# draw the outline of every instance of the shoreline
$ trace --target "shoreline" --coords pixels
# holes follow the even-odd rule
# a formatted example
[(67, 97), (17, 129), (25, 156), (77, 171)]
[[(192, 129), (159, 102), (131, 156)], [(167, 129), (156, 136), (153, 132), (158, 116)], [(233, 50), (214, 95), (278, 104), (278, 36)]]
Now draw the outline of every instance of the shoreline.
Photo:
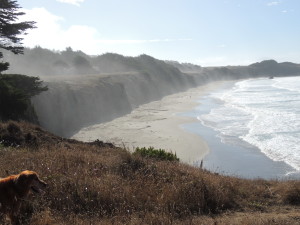
[[(206, 141), (209, 147), (210, 151), (204, 158), (203, 168), (213, 172), (215, 172), (226, 175), (250, 179), (296, 179), (300, 179), (300, 172), (283, 161), (275, 161), (264, 154), (261, 149), (242, 140), (235, 142), (226, 142), (222, 141), (219, 132), (211, 127), (206, 126), (199, 120), (196, 122), (182, 125), (183, 128), (200, 136)], [(213, 108), (218, 107), (218, 103), (209, 94), (205, 95), (202, 95), (198, 101), (202, 104), (193, 110), (182, 114), (193, 117), (197, 117), (200, 115), (209, 113)], [(196, 162), (194, 166), (199, 166), (201, 162)], [(227, 89), (229, 83), (222, 86)], [(222, 91), (222, 88), (216, 91)]]
[(186, 116), (182, 113), (192, 110), (200, 104), (199, 99), (210, 92), (220, 88), (226, 81), (216, 81), (196, 88), (192, 88), (186, 91), (167, 96), (158, 101), (151, 102), (140, 106), (127, 115), (106, 123), (98, 124), (84, 128), (71, 137), (71, 138), (83, 141), (92, 141), (98, 139), (107, 142), (111, 142), (117, 146), (124, 147), (132, 151), (137, 147), (151, 147), (164, 149), (171, 152), (176, 153), (182, 162), (191, 164), (204, 158), (210, 152), (208, 145), (204, 139), (200, 136), (183, 128), (182, 124), (189, 124), (198, 121), (197, 118)]
[(217, 131), (203, 125), (197, 118), (198, 114), (210, 111), (214, 104), (208, 97), (212, 92), (217, 92), (232, 85), (235, 81), (216, 81), (196, 88), (192, 88), (186, 91), (167, 96), (158, 101), (154, 101), (140, 106), (127, 115), (106, 123), (96, 124), (82, 129), (71, 138), (83, 141), (93, 141), (97, 139), (105, 142), (109, 142), (132, 151), (137, 147), (149, 147), (160, 148), (170, 152), (176, 153), (181, 162), (189, 164), (196, 167), (200, 166), (202, 159), (204, 169), (226, 175), (250, 179), (300, 179), (300, 174), (284, 162), (276, 162), (266, 156), (261, 150), (254, 146), (246, 145), (242, 143), (235, 145), (222, 142)]

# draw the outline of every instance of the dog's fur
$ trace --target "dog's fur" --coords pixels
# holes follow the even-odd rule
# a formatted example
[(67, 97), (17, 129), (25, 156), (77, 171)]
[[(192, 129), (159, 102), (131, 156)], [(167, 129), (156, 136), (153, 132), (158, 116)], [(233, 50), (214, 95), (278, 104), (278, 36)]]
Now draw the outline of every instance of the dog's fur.
[(11, 221), (11, 223), (15, 225), (20, 224), (18, 217), (19, 212), (22, 201), (27, 197), (30, 191), (37, 192), (35, 193), (40, 193), (42, 189), (43, 189), (48, 185), (44, 181), (40, 180), (36, 172), (27, 170), (16, 175), (12, 175), (5, 178), (0, 179), (0, 214), (4, 215), (7, 214)]

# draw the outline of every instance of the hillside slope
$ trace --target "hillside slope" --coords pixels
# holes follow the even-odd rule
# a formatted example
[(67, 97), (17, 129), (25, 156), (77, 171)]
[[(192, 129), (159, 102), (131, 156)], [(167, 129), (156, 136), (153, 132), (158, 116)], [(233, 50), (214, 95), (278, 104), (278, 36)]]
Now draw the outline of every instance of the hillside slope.
[(31, 195), (28, 201), (24, 201), (21, 211), (23, 224), (40, 225), (51, 224), (203, 224), (207, 225), (220, 224), (243, 225), (282, 224), (300, 224), (300, 181), (282, 181), (248, 180), (230, 177), (226, 177), (176, 162), (153, 160), (132, 155), (125, 150), (99, 141), (91, 143), (85, 143), (58, 137), (36, 126), (24, 123), (9, 122), (0, 124), (0, 162), (1, 166), (0, 176), (5, 177), (7, 173), (14, 174), (26, 169), (35, 170), (49, 185), (44, 195)]

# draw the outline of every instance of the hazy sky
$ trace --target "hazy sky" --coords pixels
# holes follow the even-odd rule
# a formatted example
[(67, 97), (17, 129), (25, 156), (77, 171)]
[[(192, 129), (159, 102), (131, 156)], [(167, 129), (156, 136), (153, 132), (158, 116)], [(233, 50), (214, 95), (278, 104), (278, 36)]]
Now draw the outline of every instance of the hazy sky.
[(108, 52), (112, 52), (130, 56), (136, 56), (142, 54), (147, 54), (159, 59), (174, 60), (181, 62), (188, 62), (205, 66), (232, 65), (243, 65), (271, 58), (280, 62), (289, 61), (300, 63), (300, 0), (294, 0), (168, 0), (18, 0), (19, 4), (27, 14), (26, 20), (36, 20), (38, 28), (29, 32), (24, 41), (25, 46), (33, 47), (37, 45), (48, 49), (62, 50), (69, 46), (76, 50), (80, 50), (91, 55), (98, 55)]

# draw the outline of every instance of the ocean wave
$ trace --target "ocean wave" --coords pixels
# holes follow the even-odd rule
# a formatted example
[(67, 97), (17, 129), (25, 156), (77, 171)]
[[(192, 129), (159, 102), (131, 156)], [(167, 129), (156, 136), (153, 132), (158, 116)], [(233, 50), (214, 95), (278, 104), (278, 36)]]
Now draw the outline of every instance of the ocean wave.
[(213, 95), (210, 97), (217, 99), (218, 106), (212, 109), (209, 113), (198, 116), (203, 125), (210, 127), (219, 132), (223, 142), (244, 141), (258, 148), (268, 157), (275, 161), (282, 161), (288, 164), (300, 172), (300, 77), (293, 77), (291, 78), (261, 79), (254, 79), (241, 81), (236, 83), (233, 88)]

